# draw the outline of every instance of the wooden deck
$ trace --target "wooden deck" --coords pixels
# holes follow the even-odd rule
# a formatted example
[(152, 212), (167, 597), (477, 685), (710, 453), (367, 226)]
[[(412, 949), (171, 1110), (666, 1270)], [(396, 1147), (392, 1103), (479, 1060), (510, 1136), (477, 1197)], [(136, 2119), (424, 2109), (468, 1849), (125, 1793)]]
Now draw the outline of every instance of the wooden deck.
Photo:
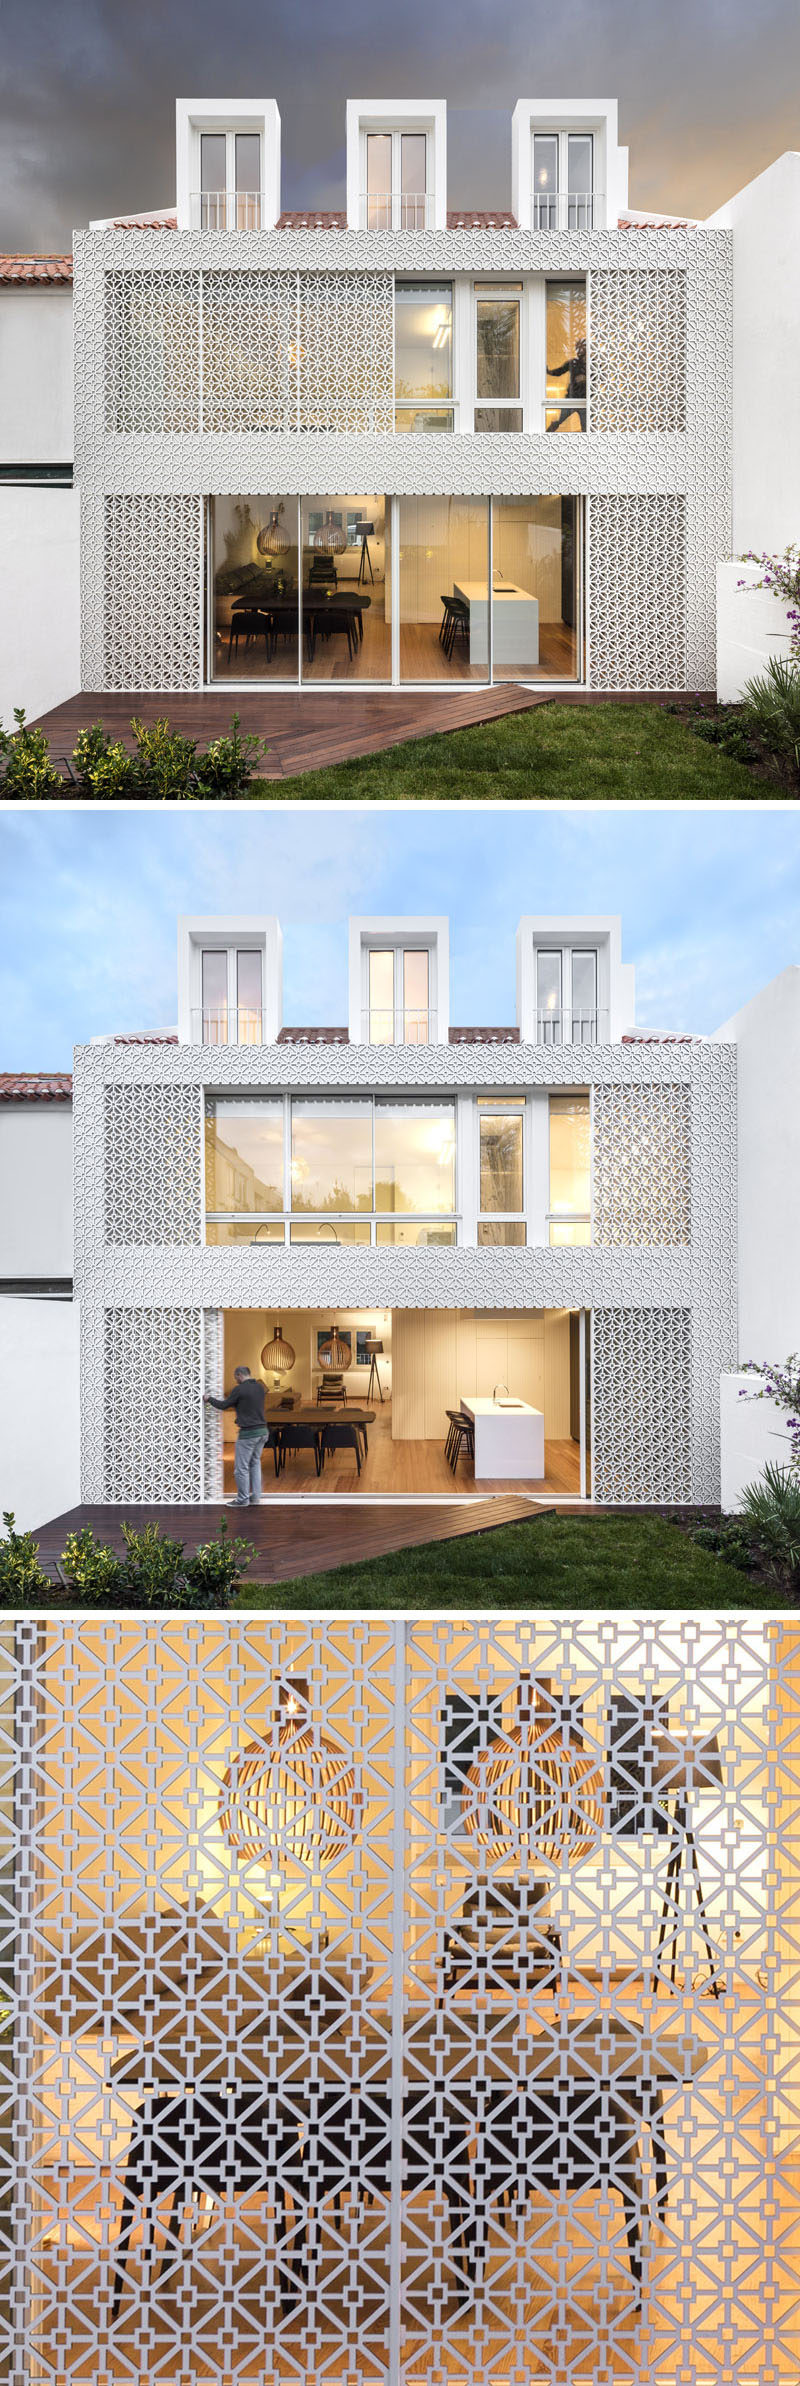
[(260, 1507), (238, 1511), (228, 1506), (131, 1506), (83, 1505), (49, 1521), (34, 1534), (45, 1563), (61, 1555), (67, 1535), (87, 1525), (107, 1544), (123, 1553), (122, 1522), (138, 1528), (156, 1520), (164, 1534), (182, 1541), (188, 1552), (215, 1535), (224, 1513), (231, 1533), (249, 1541), (254, 1553), (246, 1581), (278, 1582), (370, 1559), (405, 1548), (493, 1530), (508, 1523), (532, 1520), (546, 1511), (528, 1498), (512, 1497), (425, 1502), (351, 1502), (340, 1495), (328, 1501), (317, 1499), (295, 1503), (265, 1501)]
[(173, 729), (194, 738), (201, 749), (230, 728), (234, 712), (238, 712), (242, 730), (269, 740), (269, 753), (256, 775), (273, 781), (386, 750), (398, 744), (484, 722), (552, 700), (549, 696), (515, 685), (424, 691), (272, 691), (267, 686), (256, 692), (221, 689), (206, 693), (114, 695), (84, 692), (39, 717), (36, 725), (46, 732), (55, 761), (70, 756), (79, 732), (98, 720), (132, 751), (131, 721), (135, 716), (150, 724), (165, 716)]

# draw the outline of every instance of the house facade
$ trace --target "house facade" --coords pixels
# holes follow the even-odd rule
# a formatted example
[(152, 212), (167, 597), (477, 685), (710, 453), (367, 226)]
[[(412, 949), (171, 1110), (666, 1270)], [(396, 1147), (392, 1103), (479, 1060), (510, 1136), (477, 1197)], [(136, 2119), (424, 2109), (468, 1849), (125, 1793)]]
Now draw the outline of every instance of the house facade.
[(0, 1625), (0, 1843), (4, 1897), (0, 2349), (12, 2386), (94, 2386), (101, 2377), (261, 2386), (265, 2376), (399, 2386), (442, 2375), (476, 2386), (517, 2375), (561, 2386), (793, 2386), (797, 2376), (797, 1749), (800, 1645), (793, 1616), (548, 1615), (521, 1616), (22, 1616)]
[[(345, 1389), (378, 1411), (380, 1472), (371, 1459), (361, 1487), (427, 1493), (497, 1489), (520, 1478), (541, 1494), (616, 1501), (713, 1500), (719, 1491), (719, 1377), (737, 1359), (736, 1048), (700, 1038), (636, 1036), (632, 968), (623, 962), (616, 918), (523, 918), (517, 934), (517, 1022), (503, 1030), (450, 1024), (447, 921), (435, 918), (351, 921), (347, 1026), (282, 1028), (278, 922), (259, 917), (180, 922), (178, 1035), (101, 1039), (75, 1052), (75, 1290), (81, 1317), (82, 1497), (92, 1501), (216, 1500), (231, 1472), (220, 1414), (202, 1406), (244, 1360), (271, 1394), (316, 1402), (332, 1331), (345, 1338)], [(498, 1390), (544, 1418), (544, 1464), (489, 1468), (465, 1451), (454, 1478), (444, 1459), (449, 1413), (465, 1398), (491, 1401)], [(267, 1355), (279, 1327), (293, 1361), (279, 1377)], [(313, 1488), (313, 1466), (297, 1463), (282, 1489)], [(367, 1344), (379, 1342), (377, 1400)]]

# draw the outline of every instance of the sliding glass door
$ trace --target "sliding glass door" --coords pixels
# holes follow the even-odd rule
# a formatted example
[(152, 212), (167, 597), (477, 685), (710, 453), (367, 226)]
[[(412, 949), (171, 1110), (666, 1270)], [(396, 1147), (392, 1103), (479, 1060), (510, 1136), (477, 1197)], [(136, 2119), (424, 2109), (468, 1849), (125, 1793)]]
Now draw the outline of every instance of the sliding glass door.
[(578, 500), (574, 497), (538, 496), (529, 498), (497, 498), (493, 500), (493, 680), (574, 680), (580, 676)]

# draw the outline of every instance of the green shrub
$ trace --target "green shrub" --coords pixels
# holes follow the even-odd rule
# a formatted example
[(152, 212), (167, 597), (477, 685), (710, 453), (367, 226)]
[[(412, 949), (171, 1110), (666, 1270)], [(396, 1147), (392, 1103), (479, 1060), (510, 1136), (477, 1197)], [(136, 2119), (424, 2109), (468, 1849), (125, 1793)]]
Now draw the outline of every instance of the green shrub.
[(751, 1528), (772, 1574), (779, 1581), (786, 1580), (792, 1590), (800, 1590), (800, 1477), (790, 1467), (768, 1464), (760, 1481), (748, 1487), (744, 1494), (741, 1513), (743, 1522)]
[(18, 1534), (15, 1529), (15, 1520), (12, 1512), (3, 1512), (5, 1538), (0, 1541), (0, 1608), (20, 1608), (41, 1603), (42, 1595), (50, 1593), (50, 1584), (39, 1563), (38, 1549), (32, 1533)]
[(784, 658), (770, 656), (765, 674), (748, 681), (745, 692), (747, 714), (765, 743), (775, 754), (790, 758), (796, 772), (800, 775), (800, 666)]
[(186, 1597), (186, 1573), (183, 1544), (163, 1534), (157, 1522), (153, 1522), (138, 1530), (123, 1522), (122, 1531), (127, 1553), (122, 1563), (124, 1593), (130, 1605), (165, 1606), (192, 1604)]
[(690, 1536), (695, 1545), (719, 1557), (725, 1562), (744, 1572), (751, 1572), (757, 1563), (757, 1553), (752, 1532), (738, 1518), (723, 1518), (718, 1524), (702, 1524), (692, 1528)]
[(134, 795), (142, 790), (142, 774), (138, 760), (98, 722), (80, 733), (73, 751), (72, 760), (81, 792), (96, 799), (107, 800)]
[(14, 718), (17, 726), (15, 732), (7, 732), (0, 721), (0, 781), (6, 794), (18, 799), (39, 800), (55, 793), (63, 793), (63, 783), (60, 773), (50, 759), (48, 741), (42, 729), (26, 726), (24, 709), (14, 708)]
[(113, 1550), (96, 1538), (90, 1527), (86, 1526), (69, 1535), (62, 1554), (61, 1562), (70, 1590), (81, 1603), (90, 1606), (103, 1606), (117, 1602), (122, 1583), (122, 1570), (119, 1558)]
[(265, 758), (268, 751), (268, 743), (255, 735), (240, 735), (240, 718), (237, 712), (234, 717), (230, 734), (215, 741), (197, 758), (195, 774), (198, 794), (212, 797), (239, 794), (247, 788), (254, 763)]
[(195, 742), (170, 728), (167, 719), (159, 719), (151, 727), (132, 717), (131, 729), (136, 741), (143, 782), (148, 792), (164, 800), (183, 799), (195, 793), (193, 770), (196, 749)]
[(252, 1546), (239, 1537), (231, 1538), (226, 1518), (222, 1516), (216, 1538), (198, 1547), (187, 1566), (187, 1578), (192, 1594), (189, 1604), (199, 1607), (226, 1608), (240, 1586), (241, 1580), (252, 1559)]

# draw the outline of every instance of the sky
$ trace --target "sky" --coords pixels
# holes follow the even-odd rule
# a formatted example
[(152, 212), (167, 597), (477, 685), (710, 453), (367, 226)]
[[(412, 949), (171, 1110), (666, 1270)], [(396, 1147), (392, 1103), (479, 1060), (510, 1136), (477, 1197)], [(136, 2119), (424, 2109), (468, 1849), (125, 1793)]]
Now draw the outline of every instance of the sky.
[(712, 1032), (786, 965), (800, 963), (800, 816), (793, 810), (523, 810), (504, 805), (500, 810), (282, 810), (146, 812), (7, 811), (0, 815), (0, 1070), (70, 1068), (73, 1044), (99, 1034), (175, 1026), (176, 922), (179, 911), (203, 915), (277, 913), (284, 931), (284, 1020), (292, 1024), (343, 1024), (347, 1017), (347, 915), (448, 914), (451, 940), (451, 1018), (459, 1024), (511, 1024), (515, 1017), (515, 931), (521, 913), (622, 914), (624, 959), (636, 963), (638, 1025), (664, 1031)]
[(344, 201), (344, 109), (347, 96), (444, 97), (448, 103), (450, 204), (499, 207), (510, 203), (510, 112), (519, 95), (612, 95), (621, 99), (621, 138), (631, 145), (631, 204), (703, 217), (788, 148), (800, 146), (800, 11), (795, 0), (560, 0), (501, 0), (401, 0), (258, 0), (102, 0), (0, 0), (0, 247), (11, 250), (70, 248), (72, 228), (110, 214), (162, 206), (174, 198), (174, 97), (276, 96), (283, 120), (284, 206), (337, 205)]

